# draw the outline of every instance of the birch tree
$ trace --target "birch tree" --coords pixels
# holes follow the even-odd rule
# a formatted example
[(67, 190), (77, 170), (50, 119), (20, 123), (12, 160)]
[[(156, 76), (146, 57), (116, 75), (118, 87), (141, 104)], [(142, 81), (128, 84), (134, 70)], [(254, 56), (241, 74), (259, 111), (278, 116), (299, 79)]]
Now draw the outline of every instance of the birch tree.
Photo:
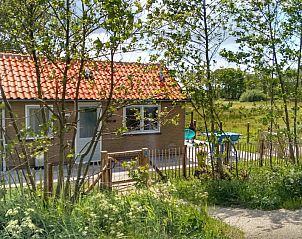
[[(155, 58), (160, 58), (173, 68), (175, 74), (183, 84), (190, 97), (193, 108), (204, 118), (205, 125), (204, 126), (209, 141), (218, 146), (214, 132), (219, 129), (219, 121), (218, 116), (215, 112), (216, 107), (215, 102), (215, 86), (212, 74), (213, 68), (217, 59), (218, 51), (222, 43), (226, 38), (225, 26), (227, 23), (227, 18), (224, 13), (224, 5), (220, 0), (208, 1), (204, 0), (196, 1), (172, 1), (169, 0), (157, 2), (151, 5), (149, 17), (150, 21), (150, 36), (153, 40), (152, 42), (158, 52)], [(211, 149), (211, 153), (216, 152), (217, 162), (217, 167), (220, 177), (224, 176), (221, 158), (218, 154), (219, 150)], [(215, 155), (211, 154), (213, 168), (214, 156)]]
[(236, 38), (239, 45), (239, 49), (236, 53), (224, 50), (223, 54), (230, 59), (241, 63), (247, 62), (250, 68), (265, 75), (270, 75), (270, 80), (271, 108), (270, 112), (271, 124), (271, 131), (273, 127), (275, 102), (274, 103), (275, 91), (275, 87), (280, 88), (280, 96), (282, 100), (283, 119), (285, 127), (285, 133), (289, 147), (289, 158), (294, 164), (297, 159), (294, 152), (294, 143), (298, 143), (293, 135), (297, 135), (297, 97), (295, 103), (293, 120), (290, 115), (290, 98), (286, 88), (286, 79), (285, 72), (293, 65), (297, 64), (297, 78), (294, 95), (298, 96), (299, 81), (300, 75), (300, 64), (301, 46), (299, 33), (300, 25), (298, 16), (300, 9), (296, 2), (291, 1), (275, 0), (262, 1), (256, 0), (250, 0), (248, 1), (229, 1), (229, 8), (235, 24), (232, 33)]
[[(133, 50), (136, 42), (135, 37), (143, 24), (139, 18), (142, 8), (140, 1), (123, 0), (86, 1), (68, 0), (17, 0), (9, 1), (3, 0), (1, 4), (2, 13), (7, 15), (6, 21), (1, 21), (1, 28), (7, 36), (16, 40), (23, 52), (31, 56), (35, 65), (38, 94), (37, 98), (44, 116), (43, 120), (42, 135), (47, 137), (50, 125), (44, 111), (48, 110), (52, 112), (54, 124), (53, 133), (59, 140), (59, 166), (58, 181), (55, 194), (57, 198), (61, 196), (73, 202), (78, 200), (81, 188), (85, 181), (91, 157), (96, 148), (102, 134), (102, 124), (106, 118), (113, 111), (114, 69), (115, 55), (121, 52)], [(75, 150), (75, 143), (77, 131), (76, 127), (79, 115), (78, 107), (80, 84), (84, 76), (86, 63), (96, 59), (107, 59), (109, 63), (110, 74), (108, 79), (109, 87), (109, 92), (99, 92), (107, 96), (102, 107), (102, 112), (98, 116), (93, 138), (81, 154), (77, 154)], [(58, 70), (59, 74), (51, 75), (49, 80), (58, 80), (58, 87), (53, 107), (43, 98), (43, 89), (41, 83), (41, 68), (45, 60), (54, 67), (54, 72)], [(75, 109), (74, 116), (71, 121), (67, 119), (67, 109), (66, 101), (69, 84), (74, 84), (76, 90), (73, 102)], [(19, 141), (24, 147), (23, 155), (27, 164), (27, 174), (32, 178), (28, 163), (33, 157), (27, 152), (25, 140), (21, 137)], [(76, 162), (80, 162), (74, 187), (71, 187), (71, 174)], [(47, 165), (48, 161), (47, 152), (48, 147), (45, 143), (42, 147), (44, 151), (44, 172), (47, 172)], [(47, 174), (44, 173), (44, 196), (47, 197)], [(35, 182), (30, 180), (32, 192), (36, 190)], [(67, 177), (64, 176), (64, 167), (67, 162)], [(78, 66), (75, 73), (71, 74), (74, 64)], [(16, 125), (15, 130), (18, 136), (21, 129)], [(88, 157), (88, 163), (84, 164), (84, 157)], [(72, 137), (71, 143), (67, 140), (71, 133)], [(6, 100), (6, 105), (9, 109), (9, 101)], [(14, 118), (13, 111), (11, 117)]]

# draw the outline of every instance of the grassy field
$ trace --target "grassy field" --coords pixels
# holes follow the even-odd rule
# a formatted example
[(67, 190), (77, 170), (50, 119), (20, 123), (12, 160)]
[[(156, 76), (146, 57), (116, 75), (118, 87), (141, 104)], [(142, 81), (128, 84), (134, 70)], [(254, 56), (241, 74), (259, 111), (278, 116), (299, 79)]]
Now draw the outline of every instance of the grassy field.
[[(234, 132), (242, 134), (242, 141), (246, 141), (247, 137), (247, 126), (249, 122), (250, 128), (250, 141), (257, 141), (258, 139), (259, 132), (267, 131), (270, 125), (270, 118), (269, 114), (270, 110), (270, 102), (266, 101), (257, 102), (221, 101), (217, 102), (220, 106), (217, 110), (219, 116), (219, 120), (217, 120), (217, 128), (219, 128), (219, 121), (222, 122), (223, 130), (226, 132)], [(200, 138), (202, 138), (202, 133), (205, 132), (204, 121), (192, 108), (189, 104), (186, 109), (186, 123), (188, 127), (191, 119), (191, 112), (194, 111), (194, 118), (197, 122), (197, 129), (198, 129)], [(278, 124), (280, 128), (284, 127), (284, 123), (282, 117), (282, 101), (275, 101), (276, 106), (275, 106), (278, 111), (274, 117), (274, 121)], [(290, 116), (293, 117), (292, 107), (293, 109), (293, 102), (289, 106), (290, 112)], [(301, 122), (302, 115), (301, 111), (298, 116)]]

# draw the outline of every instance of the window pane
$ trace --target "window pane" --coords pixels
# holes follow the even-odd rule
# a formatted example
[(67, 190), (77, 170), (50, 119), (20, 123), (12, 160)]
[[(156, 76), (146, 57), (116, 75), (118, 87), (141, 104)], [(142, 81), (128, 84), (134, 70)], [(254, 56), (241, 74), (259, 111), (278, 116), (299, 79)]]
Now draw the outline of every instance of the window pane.
[(158, 107), (144, 107), (144, 130), (158, 130)]
[(97, 110), (94, 108), (82, 108), (84, 109), (80, 109), (79, 116), (80, 137), (81, 138), (89, 138), (93, 137), (94, 132), (97, 122)]
[[(27, 127), (31, 127), (29, 128), (36, 134), (40, 134), (41, 130), (41, 127), (43, 123), (42, 118), (42, 113), (40, 107), (32, 107), (28, 108), (28, 123)], [(49, 120), (49, 112), (50, 111), (46, 110), (46, 119)]]
[(140, 130), (140, 117), (141, 119), (140, 112), (140, 108), (138, 107), (133, 107), (129, 108), (130, 107), (126, 108), (126, 126), (129, 131), (135, 131)]

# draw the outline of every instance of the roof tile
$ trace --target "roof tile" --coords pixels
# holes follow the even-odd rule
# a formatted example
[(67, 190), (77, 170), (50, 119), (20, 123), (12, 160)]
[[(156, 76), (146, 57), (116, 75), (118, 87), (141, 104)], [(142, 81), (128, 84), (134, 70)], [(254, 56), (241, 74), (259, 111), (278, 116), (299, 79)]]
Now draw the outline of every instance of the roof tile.
[[(184, 95), (181, 93), (181, 89), (175, 80), (168, 75), (167, 71), (164, 72), (164, 81), (160, 79), (160, 66), (157, 64), (150, 64), (130, 63), (114, 62), (114, 82), (113, 99), (126, 99), (139, 100), (143, 99), (174, 100), (179, 100), (184, 99)], [(0, 53), (0, 71), (1, 81), (5, 94), (8, 99), (34, 99), (38, 98), (37, 91), (37, 81), (34, 63), (30, 56), (24, 55)], [(110, 66), (109, 62), (99, 61), (90, 61), (85, 64), (84, 69), (89, 69), (92, 73), (90, 80), (81, 75), (80, 82), (79, 99), (85, 100), (106, 99), (109, 94), (111, 78), (110, 75)], [(52, 99), (56, 98), (56, 90), (62, 95), (62, 84), (64, 65), (62, 62), (51, 63), (44, 59), (41, 59), (41, 81), (43, 96), (46, 99)], [(68, 74), (66, 99), (74, 99), (76, 94), (76, 86), (79, 79), (79, 61), (72, 61)]]

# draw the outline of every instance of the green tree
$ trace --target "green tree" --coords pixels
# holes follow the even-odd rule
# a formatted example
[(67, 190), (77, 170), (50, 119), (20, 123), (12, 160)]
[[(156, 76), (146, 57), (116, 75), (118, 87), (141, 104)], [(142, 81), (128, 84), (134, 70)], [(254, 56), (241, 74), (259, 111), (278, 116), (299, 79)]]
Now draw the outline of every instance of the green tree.
[[(36, 44), (39, 38), (40, 33), (44, 30), (44, 26), (47, 25), (47, 4), (42, 1), (24, 1), (26, 2), (16, 0), (16, 1), (1, 1), (0, 13), (1, 15), (0, 26), (3, 46), (5, 50), (9, 50), (10, 46), (6, 45), (4, 39), (10, 40), (12, 45), (24, 53), (29, 53), (33, 57), (35, 64), (37, 79), (37, 85), (41, 86), (40, 69), (38, 61), (37, 46)], [(22, 154), (19, 158), (25, 158), (25, 163), (27, 171), (24, 175), (28, 175), (26, 179), (27, 184), (35, 191), (36, 187), (33, 176), (30, 172), (29, 162), (32, 160), (32, 156), (26, 146), (26, 140), (21, 137), (20, 130), (21, 130), (17, 124), (10, 106), (6, 98), (3, 90), (1, 89), (3, 99), (11, 118), (12, 118), (15, 131), (18, 138), (18, 142), (21, 146)], [(47, 125), (44, 107), (42, 103), (41, 104), (42, 116), (44, 125)], [(45, 194), (46, 196), (47, 180), (47, 173), (44, 176), (44, 184)], [(42, 87), (38, 87), (38, 98), (43, 100), (41, 89)], [(47, 135), (48, 128), (43, 126), (43, 135)], [(45, 165), (47, 165), (47, 153), (45, 150), (44, 154), (45, 158)], [(47, 172), (47, 166), (46, 167)]]
[[(6, 19), (0, 22), (3, 33), (10, 39), (15, 39), (22, 51), (30, 55), (35, 63), (38, 95), (43, 118), (43, 135), (46, 139), (49, 125), (45, 115), (46, 109), (52, 111), (54, 124), (53, 134), (58, 137), (60, 150), (58, 154), (59, 162), (59, 170), (56, 197), (63, 195), (70, 200), (75, 201), (79, 198), (80, 190), (85, 181), (90, 161), (102, 134), (105, 120), (113, 111), (115, 105), (112, 99), (114, 88), (114, 60), (117, 53), (133, 50), (136, 42), (135, 35), (139, 33), (143, 22), (138, 18), (143, 10), (140, 2), (133, 0), (111, 0), (93, 1), (79, 0), (5, 0), (1, 2), (1, 11), (5, 13)], [(76, 154), (75, 143), (77, 131), (76, 127), (79, 115), (78, 107), (80, 83), (83, 77), (85, 64), (96, 58), (102, 58), (107, 58), (110, 63), (108, 82), (109, 91), (101, 112), (98, 116), (93, 138), (81, 154)], [(50, 103), (44, 100), (41, 84), (41, 67), (45, 59), (62, 75), (52, 75), (49, 80), (58, 80), (58, 85), (56, 101)], [(28, 152), (26, 140), (20, 136), (21, 130), (14, 120), (15, 129), (19, 144), (22, 146), (24, 160), (27, 164), (27, 171), (24, 175), (29, 175), (29, 184), (34, 192), (36, 187), (32, 172), (29, 168), (29, 163), (33, 156)], [(74, 84), (76, 89), (74, 103), (74, 116), (71, 122), (67, 120), (67, 90), (69, 84)], [(41, 142), (45, 154), (44, 187), (44, 196), (47, 197), (47, 146)], [(76, 160), (79, 164), (74, 187), (71, 187), (71, 176)], [(70, 74), (73, 64), (78, 64), (77, 72)], [(9, 103), (5, 98), (3, 89), (2, 93), (7, 109), (11, 109)], [(64, 179), (64, 163), (67, 163), (67, 177)], [(10, 117), (15, 120), (15, 114), (10, 110)], [(84, 157), (88, 157), (88, 164), (84, 164)], [(94, 37), (102, 33), (102, 37)], [(72, 134), (72, 140), (67, 140)], [(53, 108), (49, 106), (53, 103)]]
[(230, 68), (221, 68), (223, 69), (218, 69), (213, 72), (213, 77), (217, 85), (218, 84), (220, 88), (220, 96), (223, 98), (233, 100), (238, 100), (240, 96), (245, 90), (245, 74), (242, 70), (238, 69)]
[(301, 100), (301, 70), (302, 48), (302, 21), (301, 17), (302, 11), (302, 2), (299, 0), (291, 0), (284, 3), (284, 11), (287, 17), (285, 23), (284, 22), (285, 34), (291, 35), (292, 39), (291, 44), (287, 47), (285, 51), (289, 56), (289, 60), (296, 62), (296, 70), (294, 74), (293, 71), (290, 75), (290, 78), (295, 77), (294, 88), (293, 92), (294, 104), (294, 117), (293, 121), (294, 141), (296, 148), (296, 157), (298, 161), (300, 155), (299, 151), (298, 142), (299, 144), (298, 135), (298, 113), (299, 109), (298, 105)]
[[(186, 89), (191, 100), (192, 105), (198, 114), (204, 118), (205, 126), (204, 124), (205, 131), (210, 133), (207, 140), (214, 143), (215, 147), (218, 148), (217, 140), (214, 134), (215, 131), (219, 129), (219, 121), (215, 103), (216, 96), (214, 79), (212, 73), (213, 67), (218, 50), (222, 42), (226, 39), (226, 34), (224, 26), (227, 19), (222, 1), (218, 0), (208, 1), (204, 0), (198, 1), (182, 1), (165, 0), (154, 3), (149, 6), (150, 32), (149, 37), (151, 37), (154, 48), (160, 52), (155, 56), (160, 58), (173, 68), (175, 74), (179, 78)], [(214, 156), (217, 160), (217, 168), (220, 178), (224, 176), (222, 162), (217, 150), (212, 149), (211, 152), (216, 152), (216, 154), (211, 156), (212, 167), (214, 167)]]
[(287, 17), (283, 8), (287, 1), (279, 0), (270, 0), (266, 1), (250, 0), (245, 1), (229, 1), (229, 8), (231, 11), (235, 25), (232, 33), (236, 38), (239, 45), (239, 50), (236, 55), (232, 52), (223, 51), (223, 54), (230, 59), (236, 59), (237, 62), (243, 61), (248, 63), (248, 67), (252, 68), (256, 72), (260, 72), (265, 76), (270, 75), (270, 80), (271, 108), (270, 114), (271, 122), (271, 129), (273, 128), (274, 116), (274, 90), (277, 83), (280, 88), (280, 94), (283, 104), (282, 106), (284, 115), (285, 130), (289, 146), (289, 157), (292, 162), (296, 162), (293, 147), (293, 139), (288, 96), (286, 90), (286, 83), (283, 71), (285, 67), (289, 65), (290, 57), (288, 53), (289, 46), (291, 42), (291, 35), (286, 32), (284, 27)]
[(268, 95), (269, 95), (270, 91), (270, 80), (271, 76), (270, 75), (266, 75), (261, 72), (257, 72), (251, 73), (252, 72), (248, 72), (246, 73), (245, 74), (245, 86), (246, 90), (250, 90), (257, 89)]

